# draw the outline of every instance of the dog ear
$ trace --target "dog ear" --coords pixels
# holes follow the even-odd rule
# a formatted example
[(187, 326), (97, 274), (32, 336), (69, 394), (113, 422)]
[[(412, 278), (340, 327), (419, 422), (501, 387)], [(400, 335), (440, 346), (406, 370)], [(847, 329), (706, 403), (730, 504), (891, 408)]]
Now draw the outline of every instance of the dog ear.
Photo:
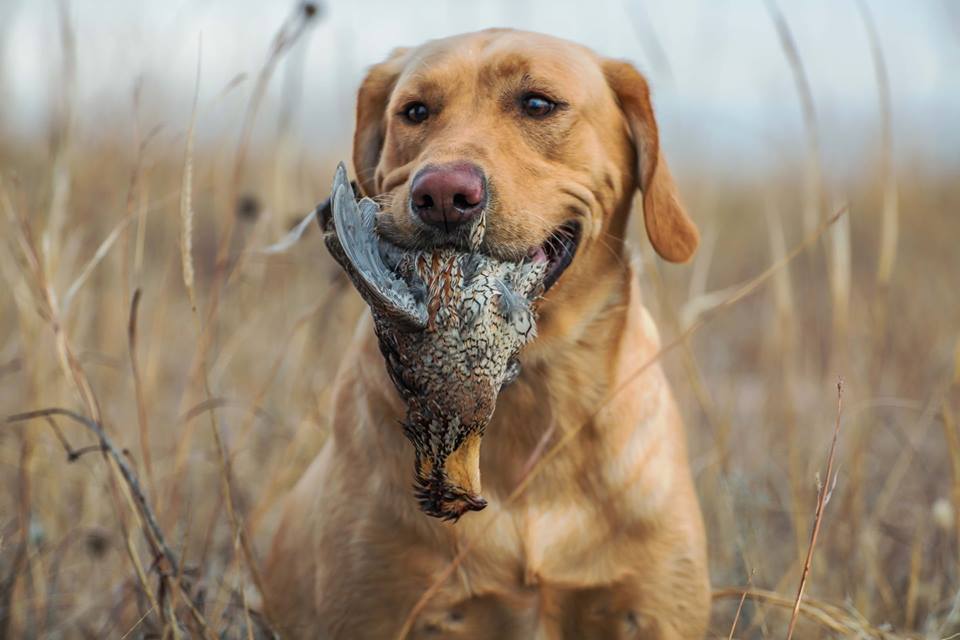
[(382, 150), (386, 133), (387, 119), (386, 108), (394, 86), (402, 68), (402, 59), (408, 49), (395, 49), (385, 62), (373, 66), (368, 72), (358, 92), (356, 111), (356, 126), (354, 134), (353, 155), (354, 169), (363, 195), (372, 196), (376, 194), (376, 170)]
[(622, 61), (606, 60), (603, 67), (607, 81), (614, 93), (625, 116), (636, 151), (638, 185), (642, 193), (644, 222), (650, 242), (661, 257), (672, 262), (686, 262), (694, 255), (699, 242), (699, 233), (680, 201), (676, 185), (659, 147), (658, 130), (649, 95), (649, 88), (645, 79), (631, 64)]

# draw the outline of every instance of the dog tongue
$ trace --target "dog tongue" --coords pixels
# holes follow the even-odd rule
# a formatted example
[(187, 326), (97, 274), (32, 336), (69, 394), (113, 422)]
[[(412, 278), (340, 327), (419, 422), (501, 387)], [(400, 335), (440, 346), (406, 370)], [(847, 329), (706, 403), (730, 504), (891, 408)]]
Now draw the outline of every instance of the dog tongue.
[(531, 262), (538, 263), (543, 262), (545, 263), (549, 261), (549, 259), (543, 246), (541, 245), (535, 249), (530, 252), (529, 257)]

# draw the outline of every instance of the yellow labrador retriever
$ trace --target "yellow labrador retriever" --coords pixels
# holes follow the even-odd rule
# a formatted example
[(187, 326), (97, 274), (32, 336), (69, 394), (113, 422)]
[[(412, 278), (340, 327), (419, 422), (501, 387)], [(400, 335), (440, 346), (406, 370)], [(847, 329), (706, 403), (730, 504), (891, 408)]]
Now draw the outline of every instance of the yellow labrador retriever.
[[(265, 571), (267, 611), (286, 636), (323, 639), (438, 638), (690, 639), (703, 637), (708, 619), (709, 593), (703, 524), (688, 465), (684, 428), (661, 368), (636, 370), (659, 351), (658, 333), (642, 303), (624, 235), (635, 194), (640, 193), (648, 239), (663, 259), (686, 262), (698, 245), (698, 232), (682, 207), (661, 149), (646, 81), (630, 64), (601, 57), (584, 47), (551, 37), (509, 30), (487, 30), (398, 50), (370, 71), (359, 90), (353, 161), (361, 192), (377, 198), (387, 215), (380, 232), (399, 245), (426, 247), (459, 242), (470, 222), (483, 212), (486, 226), (482, 250), (505, 260), (533, 256), (549, 260), (548, 289), (540, 305), (539, 337), (522, 352), (520, 378), (502, 391), (479, 458), (486, 507), (452, 522), (425, 516), (412, 495), (413, 452), (401, 429), (405, 409), (388, 376), (368, 317), (360, 322), (338, 377), (332, 436), (286, 501)], [(538, 454), (566, 441), (517, 496), (509, 498)], [(439, 589), (407, 620), (423, 593), (439, 580)], [(448, 577), (443, 572), (468, 544), (469, 551)]]

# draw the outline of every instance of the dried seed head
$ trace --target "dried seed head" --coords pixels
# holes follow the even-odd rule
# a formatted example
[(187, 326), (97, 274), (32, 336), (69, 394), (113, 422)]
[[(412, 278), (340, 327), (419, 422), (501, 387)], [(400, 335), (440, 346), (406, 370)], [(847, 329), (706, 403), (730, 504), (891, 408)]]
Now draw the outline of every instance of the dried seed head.
[(937, 527), (945, 531), (949, 531), (953, 529), (955, 522), (954, 508), (950, 501), (941, 497), (936, 500), (932, 506), (931, 512), (933, 521)]

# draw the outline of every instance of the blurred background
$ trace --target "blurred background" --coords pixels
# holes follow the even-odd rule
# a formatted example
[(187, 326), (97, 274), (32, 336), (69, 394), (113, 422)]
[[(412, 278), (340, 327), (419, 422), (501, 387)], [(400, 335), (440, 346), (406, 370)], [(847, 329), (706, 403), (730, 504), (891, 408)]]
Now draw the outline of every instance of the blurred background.
[[(506, 26), (548, 33), (581, 42), (605, 55), (634, 61), (650, 77), (674, 162), (738, 174), (764, 166), (802, 144), (802, 121), (793, 78), (769, 9), (763, 2), (740, 2), (599, 0), (591, 3), (557, 0), (409, 4), (387, 0), (366, 1), (320, 4), (311, 31), (292, 45), (266, 94), (257, 131), (257, 141), (270, 145), (286, 98), (291, 104), (290, 125), (301, 149), (347, 145), (351, 134), (354, 90), (368, 66), (385, 58), (394, 47), (487, 27)], [(5, 0), (0, 4), (1, 68), (4, 135), (21, 142), (45, 136), (67, 89), (73, 102), (78, 136), (133, 136), (132, 94), (139, 87), (141, 121), (183, 129), (188, 121), (197, 72), (198, 51), (202, 46), (201, 99), (210, 100), (240, 74), (255, 75), (277, 30), (291, 12), (289, 3), (253, 1), (126, 2), (122, 0), (76, 0), (67, 7), (76, 48), (74, 86), (63, 88), (58, 3)], [(960, 153), (960, 130), (952, 125), (960, 105), (960, 8), (949, 0), (917, 4), (882, 0), (868, 3), (870, 27), (857, 1), (785, 3), (777, 10), (788, 23), (815, 99), (824, 166), (835, 173), (875, 152), (880, 126), (875, 61), (871, 53), (870, 30), (877, 32), (885, 56), (897, 150), (904, 155), (925, 154), (955, 163)], [(244, 89), (221, 101), (198, 130), (198, 141), (210, 144), (235, 135), (241, 123), (251, 82)]]
[[(711, 637), (782, 638), (801, 576), (836, 413), (836, 377), (846, 380), (835, 484), (819, 535), (797, 637), (946, 638), (960, 632), (960, 185), (960, 7), (955, 0), (897, 1), (558, 0), (407, 3), (388, 0), (340, 2), (0, 0), (0, 415), (59, 405), (98, 421), (140, 483), (156, 527), (95, 435), (71, 418), (52, 416), (0, 425), (0, 637), (161, 637), (181, 625), (190, 633), (242, 637), (269, 629), (258, 615), (257, 567), (273, 528), (276, 503), (323, 444), (331, 411), (330, 387), (348, 332), (364, 308), (310, 226), (296, 226), (327, 193), (335, 164), (350, 157), (355, 91), (366, 69), (398, 46), (497, 25), (550, 33), (633, 62), (650, 78), (665, 151), (704, 241), (692, 266), (666, 266), (655, 258), (639, 228), (631, 231), (644, 264), (642, 289), (667, 341), (697, 328), (664, 358), (687, 424), (693, 466), (707, 523), (715, 597)], [(751, 295), (728, 306), (724, 302), (771, 265), (778, 266)]]

